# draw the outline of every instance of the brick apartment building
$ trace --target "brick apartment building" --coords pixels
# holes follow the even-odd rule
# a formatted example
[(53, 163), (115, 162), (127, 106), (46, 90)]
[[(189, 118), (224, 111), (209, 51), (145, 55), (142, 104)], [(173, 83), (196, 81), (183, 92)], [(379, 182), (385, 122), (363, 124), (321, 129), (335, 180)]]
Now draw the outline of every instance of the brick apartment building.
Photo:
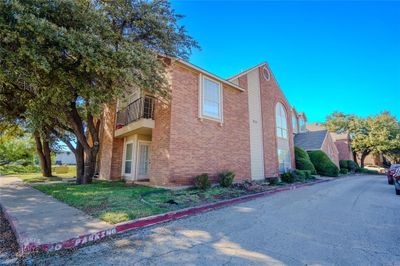
[(238, 74), (228, 79), (221, 78), (190, 63), (177, 59), (168, 59), (168, 73), (170, 88), (170, 97), (166, 99), (155, 98), (143, 92), (136, 91), (118, 102), (117, 106), (105, 109), (101, 135), (102, 141), (99, 157), (99, 178), (116, 180), (121, 179), (131, 182), (146, 180), (152, 185), (163, 186), (191, 185), (194, 176), (206, 172), (213, 178), (220, 170), (233, 170), (236, 174), (236, 180), (257, 180), (275, 176), (294, 167), (294, 134), (305, 129), (305, 114), (296, 112), (291, 106), (278, 85), (267, 64), (263, 63)]

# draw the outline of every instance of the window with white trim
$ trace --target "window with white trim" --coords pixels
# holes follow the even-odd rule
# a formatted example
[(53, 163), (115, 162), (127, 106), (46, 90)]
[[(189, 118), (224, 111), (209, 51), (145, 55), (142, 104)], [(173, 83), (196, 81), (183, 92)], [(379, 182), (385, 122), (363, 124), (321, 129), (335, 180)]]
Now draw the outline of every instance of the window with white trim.
[(201, 82), (201, 117), (211, 118), (218, 120), (222, 120), (222, 91), (221, 84), (202, 75)]
[(289, 151), (285, 149), (278, 149), (278, 154), (279, 168), (279, 172), (282, 173), (286, 172), (291, 168), (291, 164), (290, 155)]
[(300, 117), (299, 120), (299, 124), (300, 132), (305, 132), (306, 130), (305, 122), (304, 121), (303, 117)]
[(293, 133), (298, 133), (298, 124), (296, 116), (294, 112), (292, 114), (292, 119)]
[(276, 123), (277, 137), (285, 139), (287, 139), (287, 121), (286, 112), (284, 107), (282, 103), (278, 102), (276, 106)]

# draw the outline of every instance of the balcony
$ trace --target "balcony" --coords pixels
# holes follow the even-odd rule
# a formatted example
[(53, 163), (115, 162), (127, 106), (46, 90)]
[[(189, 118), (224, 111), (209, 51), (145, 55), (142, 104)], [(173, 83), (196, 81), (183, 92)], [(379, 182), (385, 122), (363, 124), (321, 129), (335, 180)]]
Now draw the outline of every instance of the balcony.
[(145, 96), (138, 99), (131, 103), (123, 109), (118, 111), (117, 113), (115, 137), (124, 137), (128, 135), (135, 134), (151, 135), (152, 129), (154, 126), (154, 114), (155, 98), (149, 96)]

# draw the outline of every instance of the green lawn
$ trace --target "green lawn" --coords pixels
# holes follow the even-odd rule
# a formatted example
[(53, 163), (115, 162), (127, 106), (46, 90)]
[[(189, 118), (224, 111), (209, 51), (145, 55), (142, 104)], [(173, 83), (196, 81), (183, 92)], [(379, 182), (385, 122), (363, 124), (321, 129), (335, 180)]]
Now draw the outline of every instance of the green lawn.
[(43, 177), (41, 173), (29, 173), (11, 174), (19, 178), (24, 182), (29, 183), (43, 182), (56, 181), (61, 181), (64, 179), (68, 178), (72, 178), (76, 176), (76, 166), (68, 166), (68, 173), (62, 174), (56, 174), (53, 167), (53, 177)]
[(194, 189), (171, 190), (141, 186), (129, 186), (121, 181), (115, 182), (96, 180), (91, 184), (85, 185), (77, 185), (70, 183), (38, 184), (34, 185), (34, 188), (52, 196), (57, 199), (79, 209), (91, 215), (110, 223), (117, 223), (156, 214), (220, 200), (239, 196), (249, 193), (241, 189), (214, 187), (205, 191)]
[[(215, 186), (204, 191), (192, 188), (177, 190), (172, 190), (142, 186), (133, 186), (127, 185), (122, 181), (115, 182), (99, 180), (95, 180), (92, 184), (84, 185), (77, 185), (73, 183), (57, 183), (37, 184), (32, 187), (52, 196), (57, 199), (81, 210), (93, 216), (113, 224), (138, 218), (203, 204), (255, 193), (271, 189), (277, 186), (270, 186), (266, 182), (247, 185), (243, 183), (227, 188)], [(310, 182), (315, 180), (313, 178), (304, 182)], [(278, 186), (285, 186), (285, 183), (280, 183)]]
[(81, 210), (91, 215), (99, 218), (107, 222), (116, 223), (150, 215), (167, 211), (169, 210), (155, 206), (151, 206), (141, 201), (141, 193), (148, 192), (163, 191), (163, 189), (154, 188), (142, 186), (126, 186), (124, 182), (119, 181), (117, 182), (103, 181), (95, 180), (92, 184), (82, 185), (77, 185), (69, 183), (42, 184), (34, 185), (34, 188), (52, 196), (57, 199)]

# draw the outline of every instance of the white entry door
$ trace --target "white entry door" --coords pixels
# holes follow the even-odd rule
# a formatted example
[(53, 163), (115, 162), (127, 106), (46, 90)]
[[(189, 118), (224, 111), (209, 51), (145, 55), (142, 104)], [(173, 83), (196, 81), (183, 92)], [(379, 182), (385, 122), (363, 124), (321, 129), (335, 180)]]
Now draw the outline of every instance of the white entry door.
[(138, 151), (138, 160), (137, 179), (139, 180), (148, 179), (149, 163), (149, 157), (150, 159), (149, 152), (149, 143), (145, 142), (140, 142), (139, 140)]

